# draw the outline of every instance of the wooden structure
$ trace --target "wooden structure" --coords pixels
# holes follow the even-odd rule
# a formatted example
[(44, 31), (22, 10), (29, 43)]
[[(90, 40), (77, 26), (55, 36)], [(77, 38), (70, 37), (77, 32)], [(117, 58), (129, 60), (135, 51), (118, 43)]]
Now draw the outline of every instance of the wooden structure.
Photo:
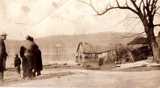
[(152, 56), (152, 52), (151, 48), (150, 48), (146, 38), (144, 37), (136, 37), (136, 38), (129, 42), (128, 45), (129, 48), (133, 56), (135, 61), (144, 60), (148, 58), (150, 56)]
[(117, 63), (128, 62), (132, 62), (134, 61), (131, 53), (126, 47), (120, 47), (120, 44), (119, 46), (118, 44), (119, 47), (113, 48), (98, 46), (90, 44), (86, 42), (80, 42), (77, 47), (76, 54), (76, 61), (78, 64), (83, 66), (86, 67), (86, 66), (94, 63), (95, 66), (95, 64), (100, 66), (104, 64), (112, 64)]
[(134, 59), (132, 54), (128, 48), (128, 47), (119, 43), (119, 44), (116, 45), (115, 50), (116, 54), (116, 58), (115, 63), (119, 64), (129, 62), (134, 62)]
[[(107, 50), (106, 49), (99, 46), (94, 46), (86, 42), (80, 42), (77, 47), (76, 54), (77, 54), (76, 57), (76, 62), (80, 65), (84, 66), (85, 67), (88, 65), (92, 64), (93, 66), (93, 64), (96, 65), (102, 65), (103, 63), (102, 59), (103, 60), (104, 59), (99, 58), (100, 55), (109, 51)], [(99, 63), (100, 62), (102, 63)]]

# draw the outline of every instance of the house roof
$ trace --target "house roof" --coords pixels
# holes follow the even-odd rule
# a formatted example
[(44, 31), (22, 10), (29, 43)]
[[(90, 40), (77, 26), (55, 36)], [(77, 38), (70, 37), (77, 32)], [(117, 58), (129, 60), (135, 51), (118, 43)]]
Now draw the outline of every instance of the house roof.
[(137, 37), (135, 38), (127, 44), (130, 45), (142, 44), (148, 44), (147, 39), (148, 38), (142, 37)]
[(88, 54), (99, 54), (109, 51), (106, 47), (102, 46), (95, 45), (85, 42), (81, 42), (78, 44), (77, 53), (80, 47), (80, 45), (83, 49), (83, 53)]

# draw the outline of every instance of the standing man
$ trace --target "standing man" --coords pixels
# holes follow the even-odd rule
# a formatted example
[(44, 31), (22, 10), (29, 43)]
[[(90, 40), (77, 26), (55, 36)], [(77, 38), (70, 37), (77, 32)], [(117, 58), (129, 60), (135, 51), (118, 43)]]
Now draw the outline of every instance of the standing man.
[(8, 54), (7, 54), (4, 40), (6, 40), (7, 34), (6, 33), (2, 33), (0, 36), (0, 80), (2, 81), (4, 77), (2, 76), (4, 76), (4, 72), (6, 63), (6, 59)]
[(21, 66), (21, 61), (18, 55), (19, 54), (16, 54), (14, 60), (14, 65), (18, 74), (22, 73), (21, 72), (21, 69), (20, 64)]

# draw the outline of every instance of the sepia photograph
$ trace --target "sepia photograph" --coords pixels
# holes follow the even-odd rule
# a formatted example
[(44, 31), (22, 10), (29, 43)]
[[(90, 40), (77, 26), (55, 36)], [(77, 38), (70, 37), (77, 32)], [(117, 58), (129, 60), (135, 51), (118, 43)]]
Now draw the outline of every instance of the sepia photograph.
[(0, 0), (0, 88), (29, 88), (27, 87), (37, 88), (41, 87), (48, 88), (160, 88), (160, 0)]

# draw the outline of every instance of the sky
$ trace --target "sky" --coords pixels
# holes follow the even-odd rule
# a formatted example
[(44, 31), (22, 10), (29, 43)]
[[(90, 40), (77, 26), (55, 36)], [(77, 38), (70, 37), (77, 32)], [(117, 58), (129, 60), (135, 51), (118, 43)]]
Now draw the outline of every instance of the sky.
[[(78, 0), (0, 0), (0, 32), (5, 32), (8, 34), (8, 38), (13, 39), (24, 39), (26, 35), (31, 35), (35, 37), (41, 37), (53, 35), (61, 35), (65, 34), (69, 35), (76, 34), (84, 34), (102, 32), (143, 32), (143, 28), (140, 21), (137, 19), (133, 19), (132, 16), (135, 16), (130, 13), (131, 12), (120, 10), (114, 10), (102, 16), (97, 16), (93, 10), (87, 5), (83, 3)], [(110, 1), (106, 2), (106, 0), (101, 0), (101, 2), (102, 3), (96, 3), (96, 6), (98, 10), (104, 9), (105, 5)]]

